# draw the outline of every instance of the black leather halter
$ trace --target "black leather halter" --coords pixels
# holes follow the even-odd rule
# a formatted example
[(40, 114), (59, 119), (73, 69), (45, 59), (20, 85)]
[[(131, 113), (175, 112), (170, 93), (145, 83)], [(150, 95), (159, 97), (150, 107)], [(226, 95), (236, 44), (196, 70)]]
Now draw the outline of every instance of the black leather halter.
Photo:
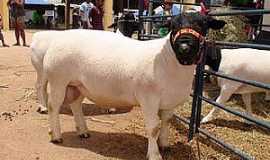
[(177, 39), (178, 38), (182, 35), (187, 34), (185, 35), (189, 34), (193, 36), (199, 40), (199, 44), (200, 44), (198, 53), (199, 53), (194, 64), (198, 64), (202, 62), (204, 54), (205, 44), (206, 41), (204, 36), (193, 29), (191, 28), (182, 28), (184, 29), (180, 29), (174, 36), (171, 36), (171, 41), (172, 45), (174, 45)]

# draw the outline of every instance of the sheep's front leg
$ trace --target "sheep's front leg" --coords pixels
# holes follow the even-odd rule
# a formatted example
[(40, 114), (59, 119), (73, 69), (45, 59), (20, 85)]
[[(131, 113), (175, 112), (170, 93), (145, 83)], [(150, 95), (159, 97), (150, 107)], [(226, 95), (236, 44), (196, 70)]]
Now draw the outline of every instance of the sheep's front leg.
[(157, 100), (151, 100), (153, 101), (149, 101), (146, 103), (141, 104), (142, 109), (145, 122), (145, 125), (148, 138), (148, 151), (147, 156), (148, 160), (162, 160), (162, 158), (160, 154), (157, 142), (158, 136), (159, 138), (160, 128), (160, 120), (158, 115), (159, 107)]
[(161, 122), (161, 126), (160, 133), (158, 141), (159, 143), (159, 147), (163, 150), (168, 148), (169, 146), (168, 138), (169, 136), (169, 122), (173, 115), (173, 111), (171, 110), (161, 110), (160, 112)]
[[(222, 104), (223, 104), (228, 101), (231, 96), (237, 89), (240, 85), (239, 83), (233, 83), (233, 84), (229, 82), (225, 82), (225, 83), (221, 88), (220, 94), (216, 101), (217, 103)], [(206, 123), (214, 119), (215, 116), (217, 116), (220, 110), (219, 108), (215, 107), (202, 119), (201, 123)]]

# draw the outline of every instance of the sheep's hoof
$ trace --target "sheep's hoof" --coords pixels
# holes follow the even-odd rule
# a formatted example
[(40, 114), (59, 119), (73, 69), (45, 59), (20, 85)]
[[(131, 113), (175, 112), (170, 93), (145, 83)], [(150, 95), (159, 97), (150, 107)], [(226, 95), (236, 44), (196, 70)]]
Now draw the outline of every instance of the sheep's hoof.
[(90, 136), (90, 134), (88, 133), (82, 133), (84, 134), (80, 134), (79, 137), (83, 139), (89, 138)]
[(38, 113), (43, 114), (48, 114), (48, 110), (43, 108), (39, 107), (37, 110)]
[(155, 153), (157, 154), (150, 156), (148, 153), (147, 158), (149, 160), (163, 160), (160, 154), (159, 153)]
[(63, 139), (61, 138), (59, 139), (51, 140), (51, 143), (55, 144), (59, 144), (63, 143)]
[(116, 112), (116, 108), (109, 108), (108, 111), (109, 114), (112, 114)]
[(200, 123), (203, 124), (210, 122), (212, 119), (213, 121), (213, 118), (208, 116), (207, 116), (203, 118)]

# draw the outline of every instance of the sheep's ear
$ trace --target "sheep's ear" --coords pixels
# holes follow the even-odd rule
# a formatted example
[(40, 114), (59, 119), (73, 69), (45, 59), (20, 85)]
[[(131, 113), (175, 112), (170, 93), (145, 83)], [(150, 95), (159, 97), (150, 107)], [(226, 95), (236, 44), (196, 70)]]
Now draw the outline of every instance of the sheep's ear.
[(170, 23), (169, 22), (170, 28), (170, 30), (173, 32), (177, 32), (177, 28), (178, 30), (180, 26), (181, 28), (182, 19), (181, 15), (182, 16), (181, 14), (173, 18), (169, 21)]
[(172, 19), (168, 20), (164, 23), (159, 26), (161, 27), (165, 27), (169, 29), (169, 32), (171, 30), (171, 26), (172, 20), (170, 20)]
[(209, 17), (208, 16), (207, 21), (209, 28), (216, 30), (223, 28), (225, 26), (226, 22), (222, 20), (217, 20), (211, 17)]
[(113, 23), (109, 26), (107, 27), (109, 28), (115, 28), (117, 25), (117, 23)]

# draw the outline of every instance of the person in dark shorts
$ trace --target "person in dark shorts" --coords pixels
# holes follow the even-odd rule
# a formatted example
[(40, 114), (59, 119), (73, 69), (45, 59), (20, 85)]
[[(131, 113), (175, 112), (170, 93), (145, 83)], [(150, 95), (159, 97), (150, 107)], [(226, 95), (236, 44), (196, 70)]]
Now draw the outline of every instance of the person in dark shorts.
[(92, 29), (97, 30), (104, 30), (103, 23), (103, 7), (102, 0), (96, 0), (94, 1), (93, 2), (94, 6), (93, 7), (90, 11), (89, 16), (90, 19), (91, 17), (91, 21)]
[(15, 30), (16, 43), (14, 45), (16, 46), (20, 46), (20, 37), (22, 38), (23, 42), (23, 46), (28, 47), (29, 47), (26, 42), (26, 38), (24, 29), (25, 27), (25, 23), (24, 19), (25, 15), (24, 4), (24, 0), (9, 0), (8, 3), (7, 3), (10, 9), (11, 16)]
[(1, 30), (3, 26), (2, 17), (0, 13), (0, 39), (2, 42), (2, 46), (4, 47), (8, 47), (10, 46), (6, 44), (4, 40), (4, 37), (1, 31)]

